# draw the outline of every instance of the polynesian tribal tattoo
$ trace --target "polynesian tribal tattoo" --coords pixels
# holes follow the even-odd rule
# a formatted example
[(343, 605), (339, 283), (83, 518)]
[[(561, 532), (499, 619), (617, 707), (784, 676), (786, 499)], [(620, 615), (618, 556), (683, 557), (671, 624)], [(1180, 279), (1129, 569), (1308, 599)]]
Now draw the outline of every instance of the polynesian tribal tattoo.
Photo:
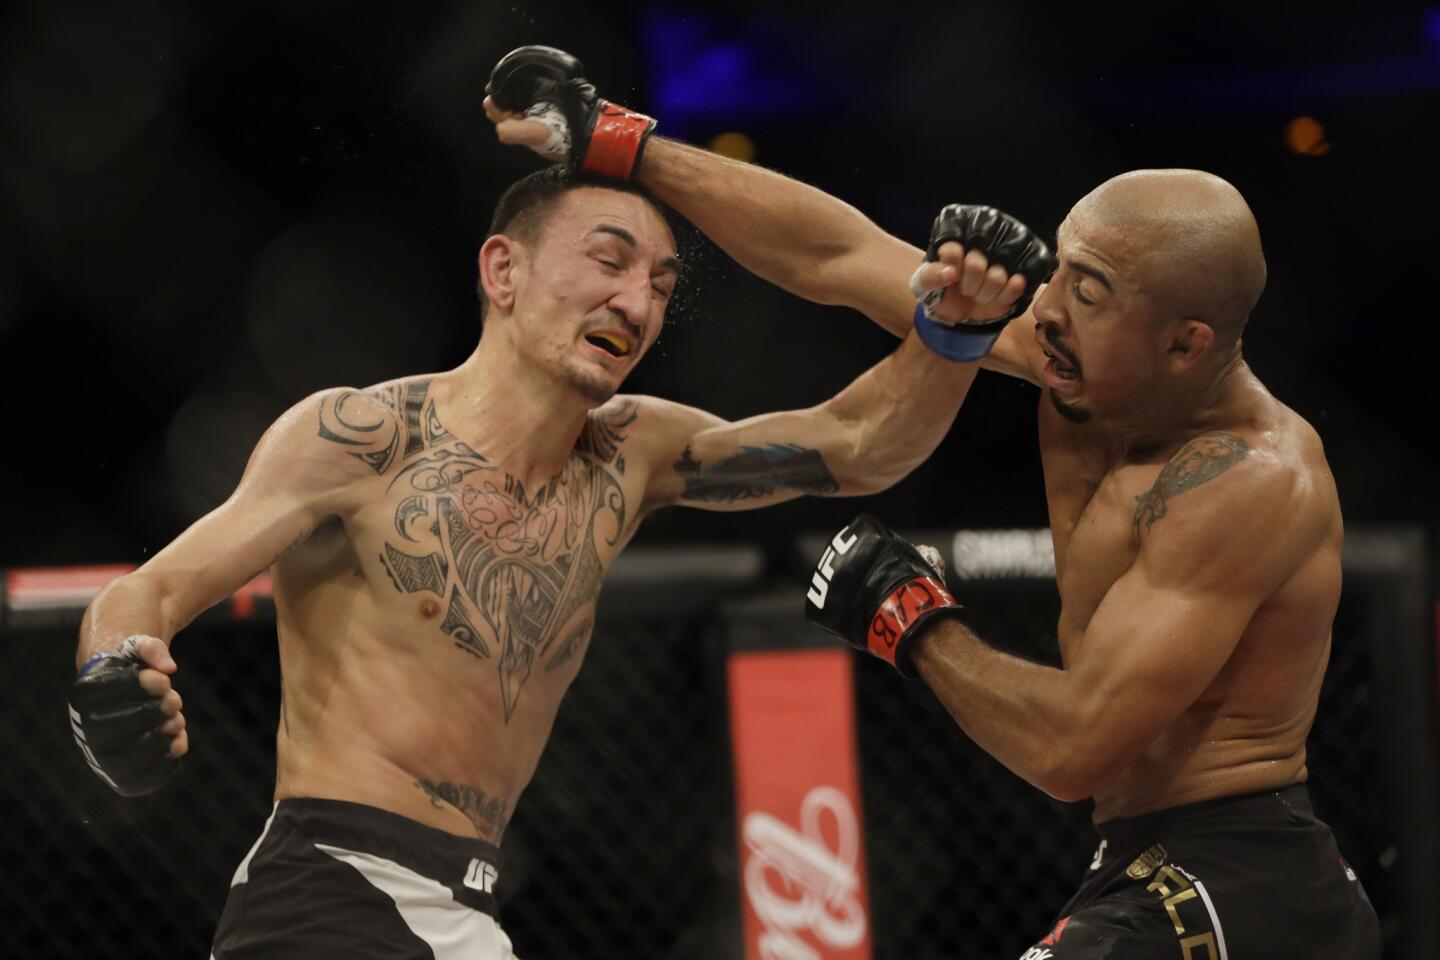
[(437, 782), (426, 780), (416, 780), (414, 785), (426, 794), (435, 808), (441, 808), (446, 804), (455, 807), (469, 819), (481, 835), (498, 840), (508, 824), (503, 801), (469, 784), (459, 784), (447, 781)]
[(1243, 439), (1233, 434), (1221, 432), (1196, 438), (1181, 448), (1164, 467), (1150, 490), (1136, 497), (1137, 505), (1133, 521), (1134, 534), (1138, 537), (1143, 520), (1146, 531), (1167, 515), (1167, 500), (1218, 477), (1247, 456), (1251, 449)]
[(839, 486), (818, 451), (791, 444), (770, 443), (759, 447), (742, 447), (741, 452), (706, 465), (695, 459), (688, 445), (679, 459), (673, 463), (673, 468), (684, 480), (682, 499), (709, 502), (729, 502), (764, 497), (781, 490), (792, 490), (807, 494), (829, 494), (839, 491)]
[(403, 491), (379, 559), (395, 588), (404, 593), (432, 593), (446, 605), (439, 628), (458, 649), (480, 661), (494, 660), (507, 724), (537, 661), (549, 672), (571, 661), (583, 650), (594, 615), (576, 619), (575, 614), (598, 598), (603, 569), (596, 537), (613, 547), (627, 523), (626, 502), (617, 476), (625, 472), (622, 444), (637, 414), (633, 401), (590, 419), (564, 469), (545, 485), (532, 491), (447, 430), (439, 421), (427, 379), (360, 392), (344, 390), (321, 399), (319, 436), (351, 448), (350, 453), (382, 475), (392, 475), (388, 489)]

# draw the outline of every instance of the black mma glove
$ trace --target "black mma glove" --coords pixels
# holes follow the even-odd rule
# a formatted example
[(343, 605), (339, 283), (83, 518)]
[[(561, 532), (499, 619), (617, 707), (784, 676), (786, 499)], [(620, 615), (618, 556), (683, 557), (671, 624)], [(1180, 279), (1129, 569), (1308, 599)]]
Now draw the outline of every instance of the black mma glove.
[(1036, 290), (1056, 269), (1057, 263), (1047, 245), (1024, 224), (1009, 215), (989, 206), (952, 204), (943, 208), (934, 222), (925, 262), (936, 262), (940, 246), (949, 241), (959, 242), (967, 252), (975, 250), (984, 254), (992, 265), (1000, 265), (1011, 275), (1020, 274), (1026, 279), (1025, 289), (1004, 318), (969, 323), (949, 324), (932, 319), (930, 311), (944, 297), (944, 288), (926, 291), (916, 288), (916, 279), (912, 278), (912, 290), (920, 299), (915, 312), (916, 332), (932, 350), (950, 359), (962, 362), (974, 362), (984, 357), (1009, 321), (1025, 312)]
[(906, 649), (924, 623), (934, 618), (958, 615), (962, 609), (945, 587), (941, 572), (914, 546), (896, 535), (875, 517), (862, 514), (839, 532), (827, 546), (817, 566), (807, 598), (806, 617), (860, 650), (867, 650), (894, 666), (905, 677), (917, 676)]
[(620, 180), (629, 180), (638, 164), (645, 142), (657, 124), (654, 119), (599, 98), (593, 85), (584, 78), (584, 68), (578, 59), (556, 48), (534, 45), (514, 49), (497, 63), (485, 88), (496, 107), (545, 123), (551, 130), (550, 140), (534, 149), (551, 161), (568, 162), (573, 170)]
[(140, 686), (139, 671), (147, 666), (136, 651), (140, 638), (130, 637), (116, 650), (95, 655), (84, 664), (70, 689), (69, 714), (74, 738), (94, 773), (121, 796), (133, 797), (155, 791), (177, 772), (181, 761), (168, 755), (173, 738), (156, 729), (168, 719), (161, 711), (160, 698), (150, 695)]

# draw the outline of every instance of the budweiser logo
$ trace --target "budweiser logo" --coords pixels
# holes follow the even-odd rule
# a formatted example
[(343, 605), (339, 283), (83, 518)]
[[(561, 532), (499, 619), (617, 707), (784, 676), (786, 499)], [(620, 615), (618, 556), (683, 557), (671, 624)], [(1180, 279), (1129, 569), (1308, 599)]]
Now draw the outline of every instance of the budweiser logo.
[[(757, 946), (763, 960), (820, 960), (827, 955), (805, 936), (807, 932), (821, 946), (844, 951), (860, 944), (867, 931), (867, 919), (859, 897), (860, 879), (857, 868), (860, 839), (858, 818), (846, 794), (831, 786), (817, 786), (807, 793), (800, 808), (800, 830), (764, 811), (745, 815), (741, 830), (745, 851), (743, 882), (746, 897), (764, 927)], [(826, 819), (835, 842), (833, 849), (827, 841)]]

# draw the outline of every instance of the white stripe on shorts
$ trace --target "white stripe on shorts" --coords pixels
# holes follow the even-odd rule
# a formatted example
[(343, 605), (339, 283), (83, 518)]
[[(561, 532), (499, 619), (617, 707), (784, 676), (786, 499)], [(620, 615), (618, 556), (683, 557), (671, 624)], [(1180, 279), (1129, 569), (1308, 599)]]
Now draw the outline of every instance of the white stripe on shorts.
[(1203, 884), (1192, 874), (1178, 864), (1172, 864), (1172, 866), (1190, 880), (1200, 897), (1206, 908), (1212, 924), (1212, 929), (1215, 935), (1219, 956), (1218, 960), (1228, 960), (1228, 954), (1223, 933), (1223, 929), (1218, 918), (1218, 914), (1208, 893)]
[(231, 886), (232, 887), (248, 882), (248, 868), (251, 861), (268, 832), (275, 815), (275, 809), (272, 807), (272, 812), (266, 821), (259, 836), (239, 865), (232, 879)]
[(316, 844), (317, 849), (354, 868), (370, 883), (391, 898), (409, 929), (433, 949), (436, 960), (513, 960), (511, 942), (493, 917), (457, 902), (449, 888), (438, 882), (385, 858), (324, 844)]
[(1219, 954), (1219, 960), (1228, 960), (1228, 956), (1222, 927), (1212, 901), (1203, 884), (1197, 880), (1193, 880), (1194, 886), (1198, 892), (1208, 911), (1216, 937)]

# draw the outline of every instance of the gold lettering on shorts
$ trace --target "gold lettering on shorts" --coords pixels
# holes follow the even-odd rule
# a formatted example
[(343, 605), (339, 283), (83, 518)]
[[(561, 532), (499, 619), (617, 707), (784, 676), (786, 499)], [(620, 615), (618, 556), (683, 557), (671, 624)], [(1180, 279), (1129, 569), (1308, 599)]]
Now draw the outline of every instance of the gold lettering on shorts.
[(1192, 888), (1177, 893), (1164, 900), (1164, 907), (1172, 922), (1177, 936), (1183, 935), (1185, 931), (1184, 925), (1180, 919), (1175, 908), (1180, 903), (1195, 897), (1198, 893)]
[(1126, 872), (1128, 877), (1134, 880), (1142, 880), (1150, 876), (1165, 861), (1166, 852), (1163, 846), (1157, 844), (1147, 849), (1129, 865)]
[[(1160, 867), (1154, 878), (1147, 886), (1147, 891), (1156, 893), (1163, 898), (1170, 897), (1174, 891), (1183, 891), (1191, 888), (1191, 881), (1168, 865)], [(1168, 884), (1174, 884), (1173, 888)]]
[[(1183, 953), (1183, 960), (1216, 960), (1218, 953), (1214, 933), (1206, 933), (1182, 939), (1180, 943)], [(1203, 955), (1197, 952), (1202, 946), (1205, 951)]]

